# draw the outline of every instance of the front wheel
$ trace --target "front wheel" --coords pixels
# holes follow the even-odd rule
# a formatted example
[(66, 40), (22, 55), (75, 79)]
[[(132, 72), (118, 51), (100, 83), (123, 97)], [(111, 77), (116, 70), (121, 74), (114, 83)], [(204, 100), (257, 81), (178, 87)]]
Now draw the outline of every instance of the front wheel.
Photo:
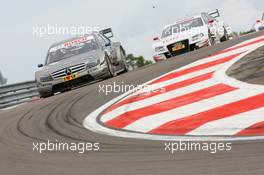
[(128, 72), (128, 68), (126, 60), (126, 57), (124, 51), (121, 50), (120, 52), (121, 58), (123, 65), (123, 69), (125, 69), (121, 72), (123, 73)]
[(105, 56), (105, 62), (106, 60), (109, 75), (109, 77), (113, 77), (117, 75), (116, 74), (114, 70), (114, 68), (111, 62), (110, 63), (110, 59), (108, 55)]

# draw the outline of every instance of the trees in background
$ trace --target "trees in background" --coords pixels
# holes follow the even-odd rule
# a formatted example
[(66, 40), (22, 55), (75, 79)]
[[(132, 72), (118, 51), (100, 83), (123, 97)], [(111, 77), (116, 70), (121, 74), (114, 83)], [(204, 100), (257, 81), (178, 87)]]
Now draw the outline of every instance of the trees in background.
[(150, 60), (146, 60), (143, 56), (135, 56), (132, 54), (128, 54), (127, 57), (127, 62), (129, 69), (134, 69), (150, 64), (154, 63)]
[(255, 32), (255, 29), (251, 29), (246, 31), (241, 31), (239, 32), (239, 36), (241, 36)]

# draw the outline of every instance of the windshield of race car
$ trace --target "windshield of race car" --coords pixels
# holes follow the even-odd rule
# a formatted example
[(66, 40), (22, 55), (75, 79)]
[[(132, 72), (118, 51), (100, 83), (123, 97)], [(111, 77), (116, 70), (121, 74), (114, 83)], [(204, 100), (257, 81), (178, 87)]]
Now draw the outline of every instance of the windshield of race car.
[(87, 37), (83, 37), (72, 40), (56, 46), (52, 47), (49, 51), (48, 55), (47, 64), (51, 64), (51, 63), (60, 61), (61, 60), (66, 59), (75, 55), (81, 54), (87, 52), (98, 49), (99, 48), (93, 36), (85, 36)]
[(203, 23), (201, 18), (195, 18), (193, 19), (184, 21), (176, 23), (176, 24), (169, 26), (163, 30), (161, 38), (164, 38), (169, 36), (173, 34), (183, 32), (191, 29), (197, 27), (203, 26)]

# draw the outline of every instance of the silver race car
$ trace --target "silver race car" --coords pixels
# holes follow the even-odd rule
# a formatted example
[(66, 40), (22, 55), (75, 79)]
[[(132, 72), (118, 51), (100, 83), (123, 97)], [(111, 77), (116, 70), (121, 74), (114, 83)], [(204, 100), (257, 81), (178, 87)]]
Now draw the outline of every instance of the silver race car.
[(73, 87), (88, 81), (92, 81), (96, 79), (103, 79), (115, 76), (120, 73), (127, 72), (128, 68), (127, 67), (125, 52), (120, 42), (112, 42), (109, 38), (114, 37), (111, 28), (100, 31), (74, 38), (58, 43), (54, 44), (49, 48), (44, 65), (40, 64), (37, 66), (43, 68), (35, 73), (35, 77), (40, 97), (45, 98), (53, 95), (54, 93), (68, 91)]

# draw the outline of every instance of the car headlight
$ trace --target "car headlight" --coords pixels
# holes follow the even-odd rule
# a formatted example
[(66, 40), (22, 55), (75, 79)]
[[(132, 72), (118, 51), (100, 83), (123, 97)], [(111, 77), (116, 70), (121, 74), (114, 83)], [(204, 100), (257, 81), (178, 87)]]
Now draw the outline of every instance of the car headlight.
[(166, 49), (162, 46), (157, 47), (155, 48), (155, 52), (160, 52), (165, 50)]
[(205, 35), (202, 33), (195, 35), (192, 37), (192, 41), (195, 41), (200, 39)]
[(92, 59), (94, 60), (89, 60), (91, 61), (87, 63), (86, 68), (87, 69), (94, 67), (98, 65), (99, 65), (100, 61), (100, 59)]
[(48, 82), (53, 80), (53, 78), (49, 75), (45, 76), (40, 76), (40, 82)]

